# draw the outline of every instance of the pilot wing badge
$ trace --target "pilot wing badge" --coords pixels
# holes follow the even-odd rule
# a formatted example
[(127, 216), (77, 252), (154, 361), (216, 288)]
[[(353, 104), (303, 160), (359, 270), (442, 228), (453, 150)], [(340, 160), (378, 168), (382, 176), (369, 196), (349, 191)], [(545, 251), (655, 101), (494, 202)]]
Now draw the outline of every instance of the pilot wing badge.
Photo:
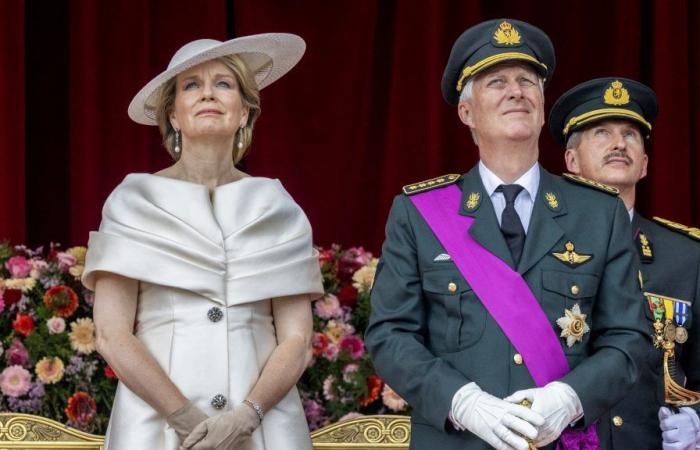
[(594, 255), (590, 255), (580, 254), (575, 251), (575, 247), (572, 241), (568, 241), (565, 245), (565, 252), (553, 252), (552, 255), (557, 259), (566, 265), (572, 267), (576, 267), (585, 263), (589, 261)]

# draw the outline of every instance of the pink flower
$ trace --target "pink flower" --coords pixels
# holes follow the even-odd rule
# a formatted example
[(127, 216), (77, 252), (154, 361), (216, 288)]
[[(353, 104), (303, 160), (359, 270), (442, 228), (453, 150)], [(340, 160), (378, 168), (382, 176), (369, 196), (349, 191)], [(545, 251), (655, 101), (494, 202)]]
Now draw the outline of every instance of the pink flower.
[(326, 320), (334, 318), (340, 318), (343, 313), (340, 303), (337, 297), (331, 294), (329, 294), (316, 301), (314, 305), (314, 311), (317, 316), (322, 319)]
[(323, 426), (329, 422), (325, 409), (321, 403), (313, 399), (306, 398), (302, 398), (302, 403), (307, 420), (309, 424), (310, 430), (314, 430)]
[(325, 334), (319, 332), (315, 332), (313, 337), (312, 346), (313, 356), (317, 357), (323, 354), (330, 342), (328, 338)]
[(323, 382), (323, 395), (326, 400), (331, 401), (336, 399), (335, 390), (336, 377), (330, 374)]
[(48, 329), (50, 334), (58, 334), (64, 332), (66, 328), (66, 324), (64, 319), (60, 317), (53, 317), (48, 319), (46, 323)]
[(364, 355), (365, 349), (363, 341), (358, 337), (354, 335), (346, 335), (339, 340), (338, 346), (340, 350), (347, 350), (350, 355), (352, 359), (356, 360), (360, 358)]
[(27, 393), (30, 387), (30, 381), (31, 375), (26, 369), (18, 365), (14, 365), (12, 366), (6, 367), (0, 375), (0, 390), (6, 395), (12, 397), (18, 397)]
[(343, 369), (343, 379), (346, 383), (350, 383), (353, 381), (352, 379), (354, 375), (358, 370), (359, 369), (359, 365), (355, 363), (348, 363)]
[(55, 255), (58, 262), (59, 271), (60, 270), (64, 272), (72, 267), (77, 264), (77, 259), (72, 255), (68, 253), (64, 252), (59, 252)]
[(6, 269), (10, 272), (12, 278), (24, 278), (28, 276), (30, 272), (32, 267), (28, 260), (24, 257), (20, 256), (13, 256), (6, 261), (5, 265)]
[(372, 258), (372, 253), (367, 251), (363, 247), (351, 247), (343, 256), (344, 259), (352, 259), (358, 266), (363, 266), (369, 263)]
[(14, 365), (29, 366), (29, 354), (26, 348), (23, 344), (19, 338), (14, 338), (9, 348), (5, 352), (5, 356), (6, 362), (8, 366)]
[(407, 407), (407, 402), (396, 393), (389, 385), (385, 384), (382, 393), (382, 401), (387, 407), (393, 411), (398, 412), (403, 410)]
[(331, 343), (329, 343), (324, 350), (322, 354), (327, 359), (331, 361), (335, 361), (337, 357), (338, 353), (338, 348), (335, 344)]
[(30, 273), (31, 277), (38, 280), (42, 275), (44, 271), (48, 268), (48, 264), (46, 261), (38, 259), (31, 259), (30, 263), (32, 267)]
[(357, 412), (350, 412), (342, 416), (337, 422), (341, 422), (354, 419), (365, 416), (364, 414)]
[(3, 295), (0, 291), (0, 313), (2, 313), (3, 312), (5, 308), (5, 304)]

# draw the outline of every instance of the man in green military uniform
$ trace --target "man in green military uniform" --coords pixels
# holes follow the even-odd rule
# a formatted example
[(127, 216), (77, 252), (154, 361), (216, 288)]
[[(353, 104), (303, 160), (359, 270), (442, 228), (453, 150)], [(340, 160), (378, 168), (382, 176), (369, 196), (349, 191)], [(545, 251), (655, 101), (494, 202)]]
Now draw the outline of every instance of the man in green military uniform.
[[(667, 297), (670, 340), (674, 339), (675, 367), (675, 382), (695, 391), (700, 390), (700, 326), (693, 326), (693, 316), (700, 317), (700, 230), (690, 228), (659, 218), (648, 220), (635, 211), (636, 185), (647, 173), (648, 156), (645, 151), (644, 138), (649, 136), (657, 111), (655, 92), (643, 84), (622, 78), (599, 78), (578, 85), (567, 92), (554, 104), (550, 116), (550, 129), (555, 139), (566, 148), (565, 159), (569, 171), (618, 188), (632, 222), (632, 236), (641, 264), (640, 280), (645, 291)], [(683, 406), (677, 413), (664, 406), (663, 350), (650, 347), (649, 364), (641, 366), (640, 378), (630, 395), (612, 409), (609, 418), (598, 425), (601, 439), (610, 440), (614, 449), (652, 450), (693, 449), (700, 448), (700, 421), (695, 410)], [(650, 335), (654, 318), (651, 308), (646, 308)]]
[(372, 292), (372, 312), (365, 339), (379, 375), (412, 405), (411, 449), (516, 449), (539, 448), (590, 449), (599, 448), (593, 422), (623, 397), (637, 379), (637, 362), (644, 350), (643, 299), (637, 279), (638, 263), (629, 236), (632, 230), (625, 210), (614, 189), (578, 178), (563, 178), (549, 174), (538, 163), (538, 140), (544, 121), (544, 86), (554, 70), (554, 52), (550, 39), (539, 29), (521, 21), (503, 19), (484, 22), (465, 31), (455, 42), (443, 77), (442, 90), (447, 103), (456, 106), (460, 120), (467, 125), (479, 149), (480, 163), (465, 175), (446, 175), (404, 187), (404, 194), (396, 196), (386, 227), (386, 237)]

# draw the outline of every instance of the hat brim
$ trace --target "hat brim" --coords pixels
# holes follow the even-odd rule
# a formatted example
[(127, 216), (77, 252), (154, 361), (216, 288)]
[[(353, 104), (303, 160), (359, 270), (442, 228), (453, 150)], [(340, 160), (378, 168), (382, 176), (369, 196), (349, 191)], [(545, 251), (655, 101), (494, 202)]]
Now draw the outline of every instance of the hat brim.
[(238, 55), (254, 75), (255, 80), (259, 89), (265, 88), (284, 75), (296, 65), (304, 54), (306, 46), (304, 40), (297, 35), (286, 33), (267, 33), (242, 37), (219, 43), (208, 47), (192, 55), (185, 60), (169, 68), (154, 78), (141, 89), (132, 100), (128, 108), (128, 115), (135, 122), (146, 125), (157, 125), (155, 100), (160, 87), (169, 80), (181, 73), (197, 65), (210, 60), (229, 55)]

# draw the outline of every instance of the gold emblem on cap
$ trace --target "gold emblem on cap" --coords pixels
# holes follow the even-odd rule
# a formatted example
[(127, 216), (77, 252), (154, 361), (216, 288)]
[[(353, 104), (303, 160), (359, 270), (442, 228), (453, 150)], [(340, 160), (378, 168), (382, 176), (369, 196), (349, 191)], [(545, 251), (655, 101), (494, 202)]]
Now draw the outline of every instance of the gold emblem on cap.
[(520, 34), (517, 30), (509, 21), (504, 21), (500, 23), (498, 28), (495, 32), (493, 38), (497, 44), (504, 45), (516, 45), (521, 43), (521, 38)]
[(551, 192), (547, 192), (545, 195), (545, 198), (548, 204), (551, 209), (557, 209), (559, 206), (559, 204), (555, 194)]
[(476, 207), (479, 203), (480, 199), (480, 194), (477, 192), (471, 192), (466, 203), (466, 207), (468, 210), (472, 210), (476, 208)]
[(554, 252), (551, 254), (559, 260), (566, 264), (570, 265), (575, 266), (579, 265), (589, 260), (593, 255), (587, 255), (579, 254), (574, 251), (575, 249), (573, 242), (569, 241), (565, 245), (565, 251), (560, 253)]
[(625, 105), (629, 103), (630, 99), (628, 91), (619, 80), (614, 80), (611, 84), (606, 90), (604, 96), (604, 103), (611, 105)]

